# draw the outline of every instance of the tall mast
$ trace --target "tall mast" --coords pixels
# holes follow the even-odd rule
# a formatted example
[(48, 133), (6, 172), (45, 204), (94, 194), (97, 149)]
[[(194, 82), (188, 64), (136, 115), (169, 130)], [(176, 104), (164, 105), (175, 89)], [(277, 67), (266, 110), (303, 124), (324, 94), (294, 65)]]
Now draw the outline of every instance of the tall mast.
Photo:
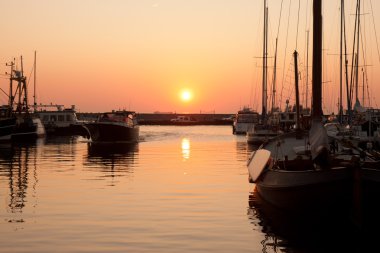
[(362, 82), (363, 80), (362, 95), (362, 106), (366, 105), (365, 104), (364, 101), (365, 103), (365, 75), (364, 68), (362, 68), (362, 74), (363, 78)]
[(355, 57), (355, 73), (354, 71), (355, 75), (355, 98), (356, 104), (359, 100), (359, 96), (358, 85), (358, 79), (359, 75), (358, 70), (358, 55), (356, 52)]
[(309, 62), (309, 29), (307, 32), (307, 46), (306, 63), (306, 82), (305, 103), (306, 108), (308, 108), (308, 85), (309, 75), (308, 77), (309, 73), (309, 64), (308, 66)]
[(344, 0), (342, 0), (341, 3), (341, 9), (343, 16), (343, 31), (344, 47), (345, 73), (346, 93), (347, 102), (348, 118), (348, 124), (352, 123), (351, 122), (352, 112), (352, 106), (351, 91), (351, 87), (349, 86), (348, 69), (347, 49), (346, 34), (345, 17), (345, 13)]
[(343, 91), (342, 93), (343, 87), (343, 45), (343, 18), (344, 20), (343, 4), (344, 0), (341, 0), (341, 18), (340, 37), (340, 87), (339, 106), (339, 122), (342, 123), (343, 121), (343, 108), (342, 101)]
[(273, 113), (276, 106), (276, 77), (277, 55), (278, 38), (276, 38), (275, 56), (274, 60), (274, 64), (273, 81), (273, 85), (272, 94), (273, 92), (272, 99), (272, 111)]
[(300, 129), (300, 115), (299, 98), (299, 90), (298, 73), (298, 62), (297, 58), (298, 56), (298, 52), (296, 51), (295, 50), (293, 55), (294, 57), (294, 61), (295, 79), (295, 83), (296, 107), (296, 128), (298, 132)]
[(8, 116), (11, 116), (13, 109), (14, 98), (13, 93), (13, 76), (14, 66), (15, 64), (13, 60), (12, 62), (8, 63), (6, 63), (6, 66), (10, 66), (11, 69), (10, 74), (9, 94), (8, 103)]
[(20, 92), (20, 96), (22, 100), (21, 105), (20, 112), (24, 111), (24, 112), (28, 114), (29, 112), (28, 104), (29, 106), (28, 99), (28, 95), (26, 81), (26, 77), (24, 76), (23, 67), (23, 59), (21, 55), (21, 74), (19, 78)]
[(313, 119), (317, 120), (321, 120), (322, 116), (322, 102), (321, 104), (322, 98), (322, 13), (321, 15), (322, 8), (322, 4), (321, 0), (313, 0), (313, 17), (314, 15), (313, 22), (313, 55), (312, 78), (312, 115)]
[(34, 108), (34, 112), (38, 111), (37, 110), (36, 94), (36, 50), (34, 53), (34, 94), (33, 99), (34, 97), (34, 104), (33, 102)]
[(268, 1), (264, 0), (264, 18), (263, 45), (263, 68), (262, 87), (262, 118), (264, 124), (267, 112), (267, 31), (268, 13), (267, 2)]
[(358, 5), (357, 9), (358, 21), (357, 38), (357, 44), (356, 61), (356, 86), (357, 92), (356, 97), (357, 101), (359, 100), (358, 97), (359, 97), (358, 94), (359, 76), (359, 56), (360, 46), (359, 48), (360, 40), (360, 7), (361, 3), (360, 0), (358, 0)]

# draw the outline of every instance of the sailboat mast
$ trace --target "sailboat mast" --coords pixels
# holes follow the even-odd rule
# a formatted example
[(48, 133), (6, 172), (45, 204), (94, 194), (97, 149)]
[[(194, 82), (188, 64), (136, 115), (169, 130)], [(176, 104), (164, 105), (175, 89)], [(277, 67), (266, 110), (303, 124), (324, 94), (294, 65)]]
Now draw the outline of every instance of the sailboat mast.
[(308, 107), (308, 88), (309, 72), (309, 64), (308, 66), (309, 62), (309, 29), (307, 32), (307, 45), (306, 62), (306, 84), (305, 101), (305, 105), (307, 109)]
[(273, 113), (276, 106), (276, 75), (277, 59), (277, 52), (278, 42), (278, 38), (276, 38), (275, 56), (274, 60), (274, 64), (273, 81), (273, 85), (272, 94), (273, 92), (272, 99), (272, 111)]
[(263, 68), (262, 87), (262, 118), (263, 124), (266, 117), (267, 111), (267, 24), (268, 18), (267, 20), (268, 15), (267, 2), (268, 1), (264, 0), (264, 17), (263, 44)]
[(363, 78), (362, 82), (363, 80), (362, 95), (362, 106), (366, 105), (365, 104), (364, 101), (365, 103), (365, 75), (364, 68), (362, 68), (362, 74)]
[(354, 70), (355, 76), (355, 98), (356, 104), (359, 100), (359, 96), (358, 85), (358, 75), (359, 77), (358, 68), (358, 55), (356, 52), (355, 57), (355, 72)]
[(343, 22), (344, 16), (343, 9), (343, 4), (344, 0), (341, 0), (341, 17), (340, 36), (340, 87), (339, 106), (339, 121), (342, 125), (343, 119), (343, 107), (342, 102), (343, 98), (343, 91), (342, 93), (343, 87)]
[(348, 68), (347, 49), (346, 32), (345, 17), (345, 13), (344, 0), (342, 0), (341, 3), (341, 9), (343, 16), (343, 31), (344, 47), (345, 73), (346, 93), (347, 104), (348, 118), (348, 124), (352, 123), (351, 122), (352, 114), (352, 109), (351, 88), (349, 85)]
[(359, 56), (360, 46), (359, 48), (360, 40), (360, 7), (361, 3), (360, 0), (358, 0), (358, 5), (357, 9), (358, 21), (357, 38), (357, 44), (356, 61), (356, 88), (357, 92), (356, 96), (357, 102), (359, 97), (358, 95), (359, 77)]
[(314, 15), (313, 22), (313, 54), (312, 77), (312, 115), (313, 119), (317, 120), (321, 120), (322, 114), (322, 106), (321, 102), (322, 98), (322, 4), (321, 0), (313, 0), (313, 17)]
[(297, 58), (298, 56), (298, 52), (296, 51), (295, 50), (293, 55), (294, 57), (294, 64), (295, 76), (295, 80), (296, 104), (296, 129), (299, 130), (300, 130), (300, 115), (299, 90), (298, 73), (298, 62)]

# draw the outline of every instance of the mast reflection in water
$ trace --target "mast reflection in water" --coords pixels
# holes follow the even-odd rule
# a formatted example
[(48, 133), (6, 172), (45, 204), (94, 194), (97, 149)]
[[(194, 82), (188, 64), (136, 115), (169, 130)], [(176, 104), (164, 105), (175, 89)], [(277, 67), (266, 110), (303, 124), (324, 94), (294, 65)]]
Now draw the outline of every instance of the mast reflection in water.
[[(38, 182), (37, 176), (36, 163), (37, 143), (16, 143), (12, 144), (0, 144), (0, 183), (8, 186), (8, 194), (7, 209), (10, 215), (7, 219), (8, 222), (24, 222), (23, 215), (23, 210), (28, 203), (31, 208), (35, 207), (37, 199), (36, 198), (36, 190)], [(30, 192), (27, 188), (31, 188)]]

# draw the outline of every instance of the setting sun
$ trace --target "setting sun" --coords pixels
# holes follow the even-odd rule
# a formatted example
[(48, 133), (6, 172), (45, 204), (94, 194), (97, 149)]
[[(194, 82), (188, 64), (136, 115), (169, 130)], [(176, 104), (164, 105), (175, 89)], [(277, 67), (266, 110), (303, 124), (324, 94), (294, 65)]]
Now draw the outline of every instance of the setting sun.
[(192, 98), (192, 93), (190, 91), (186, 90), (185, 90), (181, 92), (180, 96), (182, 101), (187, 102), (191, 100)]

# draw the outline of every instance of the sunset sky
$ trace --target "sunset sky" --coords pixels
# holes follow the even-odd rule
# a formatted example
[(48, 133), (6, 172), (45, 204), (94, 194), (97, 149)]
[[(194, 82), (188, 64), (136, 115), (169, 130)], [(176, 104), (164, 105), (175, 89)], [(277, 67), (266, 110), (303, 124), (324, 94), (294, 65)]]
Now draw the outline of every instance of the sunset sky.
[[(234, 113), (246, 104), (261, 112), (261, 93), (263, 22), (263, 0), (60, 0), (22, 0), (4, 1), (0, 2), (0, 27), (2, 34), (0, 50), (0, 88), (7, 92), (9, 82), (5, 72), (10, 70), (4, 64), (23, 55), (25, 74), (29, 79), (32, 70), (34, 51), (37, 50), (37, 103), (75, 105), (80, 112), (100, 112), (115, 109), (130, 109), (139, 112), (199, 112)], [(296, 48), (299, 53), (299, 64), (302, 99), (304, 104), (306, 76), (306, 31), (310, 29), (309, 62), (309, 82), (311, 86), (312, 38), (312, 0), (268, 0), (269, 16), (269, 87), (272, 83), (274, 47), (279, 22), (277, 70), (277, 102), (283, 109), (287, 98), (294, 104), (294, 75), (292, 54)], [(339, 58), (340, 0), (325, 0), (323, 8), (324, 28), (324, 81), (323, 106), (326, 113), (337, 110), (339, 91)], [(380, 57), (377, 44), (380, 40), (380, 1), (362, 0), (362, 38), (365, 61), (361, 58), (361, 65), (366, 64), (369, 92), (372, 107), (380, 107)], [(347, 45), (351, 60), (355, 6), (356, 0), (346, 0)], [(1, 92), (0, 104), (6, 103), (7, 97)], [(368, 106), (367, 94), (364, 103)], [(188, 95), (180, 94), (186, 90)], [(362, 85), (362, 74), (359, 81)]]

